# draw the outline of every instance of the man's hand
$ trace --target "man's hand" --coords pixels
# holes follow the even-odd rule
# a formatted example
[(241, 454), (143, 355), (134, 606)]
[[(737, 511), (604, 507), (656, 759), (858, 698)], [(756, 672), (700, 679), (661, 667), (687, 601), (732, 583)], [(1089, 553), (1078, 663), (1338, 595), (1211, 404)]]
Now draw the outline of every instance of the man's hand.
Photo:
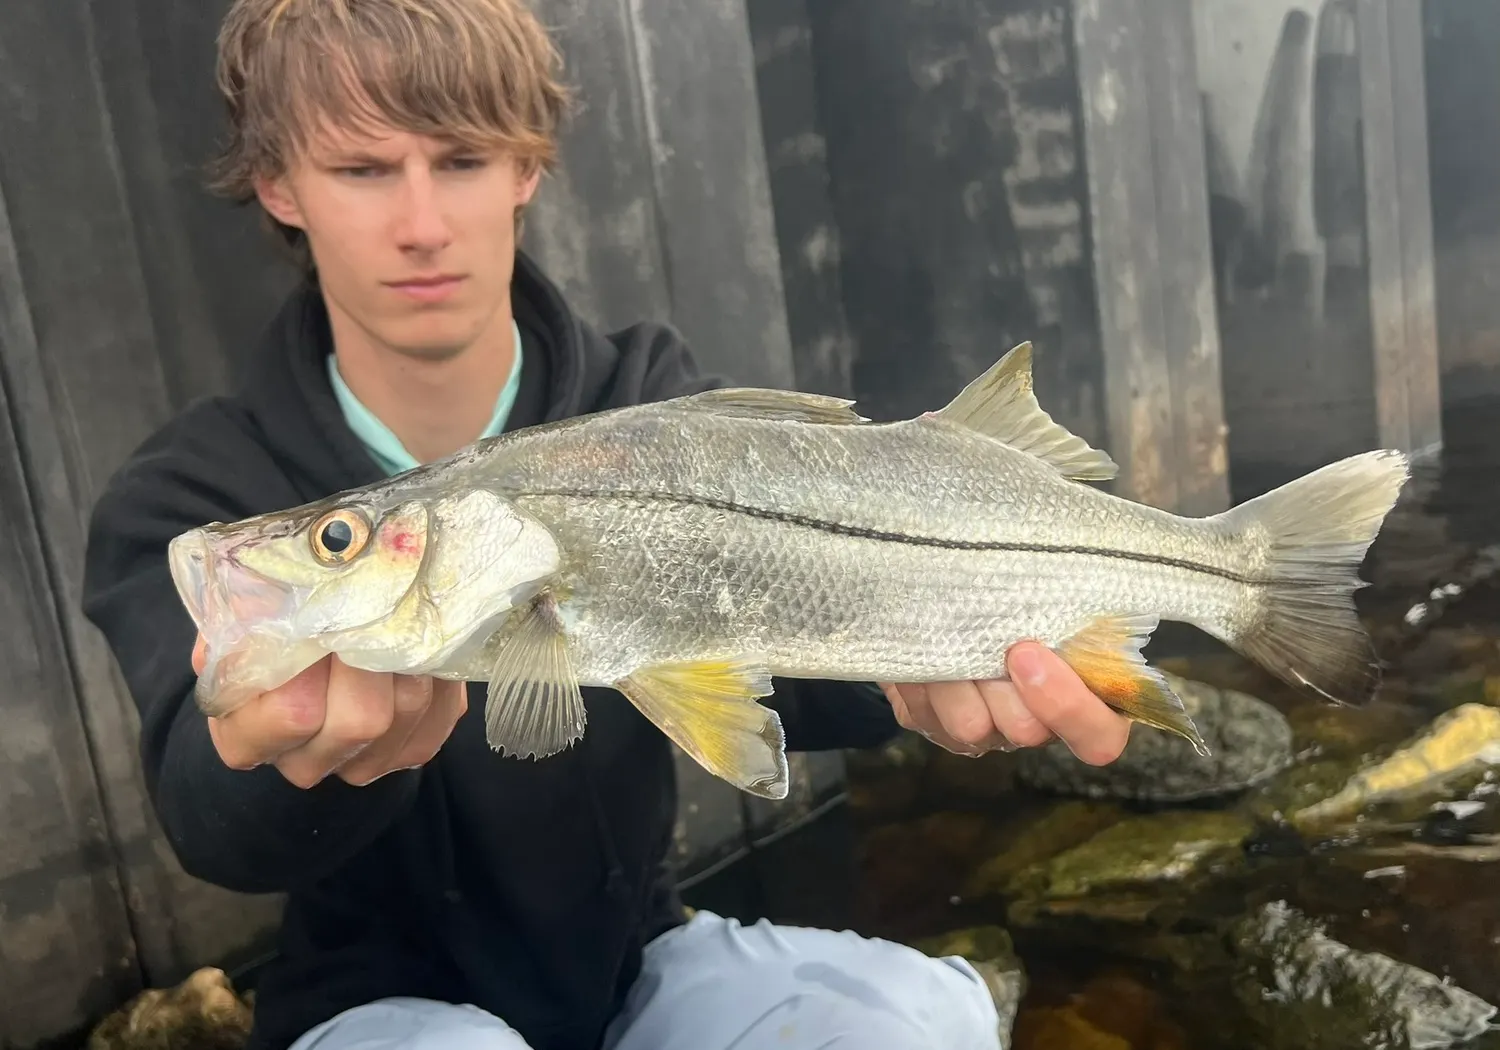
[[(363, 786), (394, 770), (417, 767), (431, 761), (467, 708), (465, 683), (359, 670), (330, 655), (278, 688), (264, 693), (226, 716), (209, 720), (210, 733), (222, 761), (238, 771), (272, 763), (290, 783), (306, 790), (335, 774), (351, 785)], [(191, 657), (195, 673), (202, 673), (206, 647), (200, 636)]]
[(1093, 694), (1069, 665), (1050, 649), (1036, 642), (1020, 642), (1007, 652), (1008, 681), (944, 682), (925, 684), (881, 685), (901, 724), (956, 754), (977, 755), (988, 751), (1040, 746), (1059, 736), (1080, 760), (1096, 766), (1116, 761), (1126, 745), (1130, 722)]

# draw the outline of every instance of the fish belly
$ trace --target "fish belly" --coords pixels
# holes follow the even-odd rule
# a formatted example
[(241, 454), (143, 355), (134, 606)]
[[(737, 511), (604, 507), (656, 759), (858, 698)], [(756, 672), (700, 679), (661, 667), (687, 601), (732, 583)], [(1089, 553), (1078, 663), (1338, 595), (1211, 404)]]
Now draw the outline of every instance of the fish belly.
[(574, 670), (584, 684), (611, 684), (642, 667), (728, 657), (752, 657), (780, 676), (900, 682), (1003, 677), (1005, 650), (1024, 638), (1057, 645), (1103, 615), (1145, 614), (1197, 623), (1222, 622), (1239, 596), (1231, 582), (1196, 570), (1084, 551), (1048, 552), (1020, 549), (970, 549), (876, 535), (684, 501), (550, 496), (526, 501), (523, 509), (548, 523), (568, 555), (560, 604)]

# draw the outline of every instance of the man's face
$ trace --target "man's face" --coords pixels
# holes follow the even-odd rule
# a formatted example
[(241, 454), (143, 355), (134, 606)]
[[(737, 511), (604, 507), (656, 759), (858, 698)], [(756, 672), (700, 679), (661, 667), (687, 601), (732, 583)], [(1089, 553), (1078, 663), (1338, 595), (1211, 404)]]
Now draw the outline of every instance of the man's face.
[(317, 266), (320, 286), (332, 310), (361, 328), (378, 343), (404, 353), (427, 358), (446, 358), (461, 352), (495, 324), (508, 298), (514, 263), (516, 214), (534, 193), (539, 175), (503, 152), (468, 149), (402, 131), (358, 132), (328, 128), (316, 135), (282, 178), (259, 185), (260, 201), (280, 222), (304, 230)]

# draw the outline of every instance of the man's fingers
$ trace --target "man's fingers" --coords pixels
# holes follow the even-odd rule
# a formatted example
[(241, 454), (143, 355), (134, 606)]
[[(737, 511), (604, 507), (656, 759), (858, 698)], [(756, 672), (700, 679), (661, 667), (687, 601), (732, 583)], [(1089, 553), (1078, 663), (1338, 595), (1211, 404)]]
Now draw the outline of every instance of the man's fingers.
[(339, 776), (351, 785), (363, 786), (395, 768), (397, 759), (415, 730), (430, 708), (433, 698), (433, 679), (426, 676), (399, 675), (392, 675), (393, 718), (389, 729), (350, 761), (338, 769)]
[(948, 738), (968, 751), (983, 747), (987, 748), (1003, 742), (999, 739), (997, 724), (977, 685), (973, 681), (961, 680), (936, 683), (928, 688), (928, 698), (932, 709), (943, 732)]
[(327, 709), (322, 728), (313, 739), (280, 759), (276, 765), (288, 780), (299, 787), (310, 788), (390, 731), (395, 719), (395, 706), (393, 676), (354, 669), (335, 659), (330, 666), (327, 693)]
[(1001, 680), (987, 680), (976, 683), (976, 687), (986, 705), (994, 724), (1004, 736), (1016, 746), (1026, 748), (1037, 747), (1047, 743), (1054, 738), (1054, 733), (1028, 710), (1013, 682)]
[(1024, 642), (1013, 647), (1007, 655), (1008, 672), (1022, 701), (1035, 718), (1063, 740), (1080, 760), (1093, 765), (1104, 765), (1117, 759), (1126, 745), (1130, 723), (1100, 700), (1059, 655), (1038, 643)]
[(430, 763), (451, 734), (457, 722), (467, 711), (467, 688), (464, 682), (437, 680), (433, 684), (432, 701), (427, 711), (391, 764), (391, 770), (414, 768)]
[(312, 740), (323, 728), (326, 714), (326, 698), (332, 662), (326, 658), (303, 671), (283, 685), (262, 695), (224, 716), (209, 719), (210, 734), (222, 759), (231, 769), (244, 770), (273, 761)]
[(982, 699), (969, 682), (943, 682), (930, 684), (904, 683), (899, 687), (887, 685), (882, 686), (893, 706), (898, 722), (905, 728), (919, 733), (932, 742), (952, 752), (971, 756), (997, 749), (1009, 749), (1011, 745), (995, 728)]

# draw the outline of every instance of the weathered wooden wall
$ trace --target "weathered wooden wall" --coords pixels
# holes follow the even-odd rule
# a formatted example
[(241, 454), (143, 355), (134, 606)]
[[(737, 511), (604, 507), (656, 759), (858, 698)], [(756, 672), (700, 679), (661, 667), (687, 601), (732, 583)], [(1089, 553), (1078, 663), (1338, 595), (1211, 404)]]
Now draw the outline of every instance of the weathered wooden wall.
[[(154, 822), (136, 764), (136, 715), (102, 642), (77, 611), (85, 522), (94, 494), (127, 451), (189, 399), (226, 389), (291, 279), (248, 212), (235, 211), (201, 191), (201, 173), (221, 126), (211, 86), (214, 34), (228, 0), (52, 0), (0, 9), (0, 367), (0, 497), (4, 498), (3, 663), (19, 681), (7, 695), (0, 769), (0, 1046), (25, 1047), (88, 1022), (137, 986), (173, 982), (197, 964), (233, 963), (262, 948), (280, 910), (279, 898), (238, 898), (181, 873)], [(528, 222), (528, 244), (592, 319), (607, 327), (647, 318), (674, 321), (692, 341), (706, 365), (750, 382), (789, 386), (794, 376), (759, 121), (749, 29), (740, 3), (642, 3), (637, 0), (548, 0), (540, 9), (557, 30), (586, 107), (566, 137), (562, 177), (546, 185)], [(737, 856), (840, 789), (839, 756), (811, 756), (785, 805), (757, 806), (683, 759), (684, 807), (676, 848), (686, 878)]]
[[(1061, 422), (1108, 448), (1123, 467), (1117, 491), (1182, 512), (1207, 512), (1343, 455), (1379, 444), (1423, 452), (1441, 442), (1439, 305), (1462, 297), (1470, 321), (1451, 316), (1445, 339), (1455, 355), (1475, 356), (1488, 284), (1471, 274), (1444, 300), (1435, 280), (1425, 78), (1471, 84), (1480, 73), (1433, 73), (1424, 62), (1422, 4), (1397, 0), (927, 0), (748, 0), (757, 43), (764, 121), (798, 376), (855, 394), (876, 415), (906, 415), (935, 406), (1022, 337), (1037, 343), (1038, 394)], [(1430, 0), (1448, 21), (1481, 22), (1483, 0)], [(1454, 128), (1468, 126), (1455, 107), (1492, 108), (1450, 89), (1444, 101)], [(1449, 169), (1467, 171), (1451, 136)]]

